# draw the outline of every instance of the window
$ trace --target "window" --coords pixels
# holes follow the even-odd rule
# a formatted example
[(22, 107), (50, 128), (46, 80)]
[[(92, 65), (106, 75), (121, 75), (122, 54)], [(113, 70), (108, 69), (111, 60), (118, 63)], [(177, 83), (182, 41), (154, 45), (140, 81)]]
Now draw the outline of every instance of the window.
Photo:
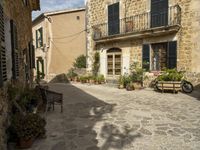
[(44, 71), (44, 59), (42, 57), (38, 57), (37, 60), (37, 79), (44, 79), (45, 76)]
[(7, 73), (6, 60), (6, 56), (5, 41), (5, 37), (4, 22), (4, 15), (3, 8), (0, 4), (0, 87), (2, 87), (4, 82), (7, 80)]
[(39, 48), (43, 46), (43, 28), (42, 27), (37, 30), (36, 31), (36, 48)]
[(114, 48), (107, 51), (107, 74), (110, 75), (121, 75), (121, 50), (116, 48)]
[(18, 39), (17, 28), (13, 20), (11, 20), (11, 37), (12, 53), (12, 73), (13, 79), (18, 79), (19, 75), (19, 58), (18, 43)]
[(168, 25), (168, 0), (151, 0), (151, 26), (152, 28), (155, 27), (165, 26)]
[(76, 20), (80, 20), (80, 16), (75, 17), (78, 19)]
[(143, 45), (143, 52), (142, 57), (143, 63), (143, 67), (146, 71), (150, 70), (155, 71), (161, 71), (167, 69), (173, 69), (177, 67), (177, 43), (176, 41), (172, 41), (170, 42), (154, 44), (151, 45), (151, 51), (150, 49), (150, 45)]
[(119, 2), (108, 6), (108, 31), (109, 35), (111, 35), (118, 34), (119, 32), (119, 27), (120, 23), (119, 16)]

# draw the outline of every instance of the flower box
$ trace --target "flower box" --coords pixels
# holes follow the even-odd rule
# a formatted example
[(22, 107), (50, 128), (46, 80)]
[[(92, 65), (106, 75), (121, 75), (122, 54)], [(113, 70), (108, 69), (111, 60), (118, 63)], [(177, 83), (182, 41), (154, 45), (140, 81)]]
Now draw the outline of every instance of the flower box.
[(175, 93), (176, 92), (180, 91), (181, 89), (181, 81), (158, 81), (157, 86), (158, 89), (162, 91), (162, 93), (167, 90), (172, 91)]

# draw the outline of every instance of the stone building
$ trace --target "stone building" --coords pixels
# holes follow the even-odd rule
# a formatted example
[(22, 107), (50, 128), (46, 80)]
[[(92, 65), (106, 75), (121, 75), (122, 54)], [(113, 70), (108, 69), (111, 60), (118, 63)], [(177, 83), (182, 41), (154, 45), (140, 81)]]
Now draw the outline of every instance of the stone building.
[(39, 76), (43, 79), (47, 81), (51, 81), (55, 76), (65, 73), (67, 73), (69, 69), (73, 66), (73, 63), (77, 57), (83, 54), (86, 55), (86, 44), (85, 21), (85, 8), (77, 8), (79, 9), (64, 10), (49, 12), (44, 13), (37, 17), (33, 22), (33, 26), (32, 30), (33, 34), (34, 44), (36, 48), (36, 68), (35, 77)]
[(7, 114), (8, 110), (8, 101), (7, 88), (9, 84), (25, 85), (31, 83), (32, 79), (32, 70), (34, 67), (34, 50), (32, 46), (32, 33), (31, 28), (32, 22), (31, 11), (40, 9), (39, 4), (39, 0), (1, 0), (0, 3), (0, 150), (6, 150), (6, 139), (5, 130), (7, 126), (7, 122), (8, 116)]
[(149, 76), (154, 76), (155, 72), (161, 71), (167, 68), (175, 68), (186, 71), (187, 78), (195, 85), (200, 83), (200, 42), (199, 44), (200, 36), (200, 0), (86, 0), (87, 10), (87, 26), (88, 32), (87, 39), (88, 71), (92, 71), (93, 55), (96, 50), (100, 53), (100, 73), (105, 75), (107, 79), (115, 79), (120, 75), (130, 72), (130, 65), (136, 62), (149, 72)]

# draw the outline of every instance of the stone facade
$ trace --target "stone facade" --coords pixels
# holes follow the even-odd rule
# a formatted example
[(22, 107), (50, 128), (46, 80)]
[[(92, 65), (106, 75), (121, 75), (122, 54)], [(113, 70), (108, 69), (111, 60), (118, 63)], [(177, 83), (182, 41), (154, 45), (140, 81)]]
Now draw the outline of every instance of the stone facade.
[[(25, 1), (17, 0), (14, 2), (11, 0), (0, 0), (0, 4), (3, 8), (3, 10), (4, 18), (0, 19), (4, 19), (5, 31), (4, 29), (5, 39), (6, 59), (7, 81), (4, 82), (2, 87), (0, 87), (0, 150), (6, 150), (6, 135), (5, 131), (7, 127), (8, 123), (8, 107), (9, 109), (7, 90), (8, 84), (13, 83), (11, 84), (17, 83), (17, 85), (24, 85), (32, 82), (32, 71), (33, 70), (29, 69), (25, 71), (25, 65), (29, 66), (30, 65), (30, 61), (27, 56), (29, 55), (29, 45), (32, 41), (32, 33), (31, 29), (32, 23), (31, 14), (32, 10), (38, 10), (39, 8), (39, 1), (35, 1), (29, 0)], [(17, 31), (18, 46), (19, 56), (19, 75), (17, 79), (18, 80), (14, 80), (12, 75), (13, 71), (12, 60), (11, 39), (10, 41), (11, 35), (11, 26), (10, 22), (11, 20), (15, 23)]]
[[(170, 18), (177, 19), (178, 17), (181, 22), (175, 32), (170, 32), (171, 28), (164, 30), (158, 34), (147, 35), (145, 29), (141, 32), (124, 35), (120, 37), (114, 36), (103, 38), (99, 40), (94, 40), (93, 36), (95, 32), (94, 26), (99, 24), (108, 23), (108, 6), (115, 3), (119, 2), (119, 19), (125, 18), (133, 16), (140, 14), (148, 14), (151, 10), (151, 0), (139, 0), (135, 1), (129, 0), (88, 0), (87, 3), (87, 17), (88, 15), (87, 24), (88, 33), (87, 37), (88, 63), (88, 71), (92, 71), (92, 59), (94, 51), (107, 50), (108, 45), (117, 45), (121, 49), (123, 54), (124, 49), (129, 49), (130, 57), (130, 63), (136, 61), (142, 64), (142, 44), (148, 44), (161, 43), (171, 41), (177, 41), (177, 69), (186, 71), (190, 74), (196, 74), (200, 73), (200, 43), (198, 42), (200, 37), (200, 32), (199, 28), (200, 22), (200, 0), (169, 0), (168, 5), (170, 9), (168, 18), (170, 21)], [(148, 20), (143, 22), (144, 18), (141, 17), (138, 24), (134, 24), (136, 28), (138, 26), (143, 27), (151, 25), (144, 23), (148, 23)], [(179, 12), (176, 10), (170, 10), (178, 5), (180, 8), (180, 15), (175, 15)], [(197, 79), (193, 83), (196, 85), (199, 80)], [(107, 76), (107, 72), (99, 72)], [(156, 32), (153, 28), (151, 32)], [(194, 81), (190, 77), (189, 79), (190, 81)], [(100, 68), (106, 68), (106, 64), (105, 66)]]

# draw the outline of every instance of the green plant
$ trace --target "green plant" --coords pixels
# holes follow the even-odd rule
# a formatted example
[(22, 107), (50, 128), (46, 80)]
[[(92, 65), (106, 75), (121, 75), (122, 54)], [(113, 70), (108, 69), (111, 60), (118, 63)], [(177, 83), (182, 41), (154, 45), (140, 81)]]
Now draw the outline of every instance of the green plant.
[(81, 56), (77, 57), (73, 65), (75, 68), (86, 68), (86, 56), (84, 55), (79, 55)]
[(157, 78), (159, 82), (160, 81), (181, 81), (182, 80), (184, 75), (183, 72), (179, 71), (178, 71), (175, 69), (167, 69), (164, 73)]
[(96, 77), (97, 75), (99, 70), (100, 64), (100, 57), (99, 52), (97, 52), (94, 54), (94, 58), (93, 69), (93, 73)]
[(131, 76), (127, 75), (124, 75), (123, 78), (124, 87), (125, 87), (129, 84), (131, 83)]
[(131, 66), (130, 71), (131, 69), (131, 80), (134, 82), (142, 82), (143, 80), (143, 74), (145, 70), (141, 68), (137, 62), (134, 62)]
[(105, 80), (104, 75), (99, 75), (96, 77), (96, 81), (99, 83), (105, 82)]
[(25, 88), (23, 91), (22, 93), (21, 91), (20, 100), (18, 101), (17, 102), (23, 110), (27, 111), (28, 112), (34, 111), (32, 109), (32, 107), (36, 107), (40, 98), (40, 97), (35, 89), (29, 88)]
[(80, 78), (79, 78), (82, 83), (86, 83), (86, 82), (88, 78), (85, 76), (80, 76)]
[(72, 68), (68, 71), (67, 76), (67, 77), (71, 79), (78, 76), (79, 75), (75, 73), (73, 68)]
[(25, 139), (23, 140), (28, 140), (32, 138), (34, 138), (38, 136), (44, 136), (45, 134), (45, 129), (46, 121), (38, 115), (36, 114), (28, 114), (24, 116), (20, 115), (21, 114), (17, 114), (12, 118), (11, 125), (15, 132), (18, 138)]

